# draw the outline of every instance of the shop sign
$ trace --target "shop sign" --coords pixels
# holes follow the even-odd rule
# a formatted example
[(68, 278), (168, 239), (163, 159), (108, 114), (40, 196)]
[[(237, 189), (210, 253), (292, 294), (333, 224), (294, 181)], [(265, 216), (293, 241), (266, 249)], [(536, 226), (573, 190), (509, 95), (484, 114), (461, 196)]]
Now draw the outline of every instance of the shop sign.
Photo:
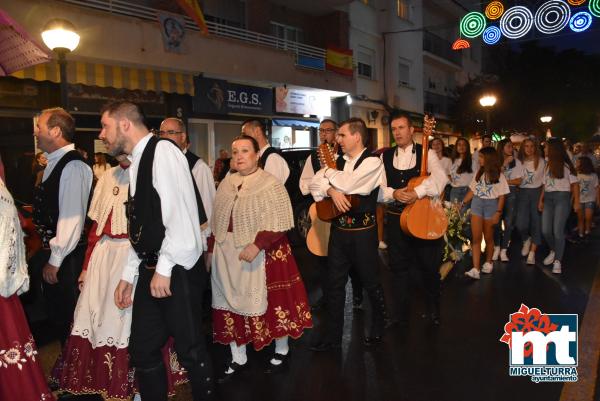
[(193, 102), (193, 108), (195, 113), (229, 114), (231, 113), (240, 114), (263, 115), (269, 115), (273, 113), (273, 89), (243, 85), (228, 82), (228, 81), (195, 77), (195, 96)]
[(331, 116), (331, 103), (329, 95), (323, 92), (316, 90), (291, 88), (286, 86), (276, 87), (276, 112), (285, 113), (317, 115), (320, 116)]

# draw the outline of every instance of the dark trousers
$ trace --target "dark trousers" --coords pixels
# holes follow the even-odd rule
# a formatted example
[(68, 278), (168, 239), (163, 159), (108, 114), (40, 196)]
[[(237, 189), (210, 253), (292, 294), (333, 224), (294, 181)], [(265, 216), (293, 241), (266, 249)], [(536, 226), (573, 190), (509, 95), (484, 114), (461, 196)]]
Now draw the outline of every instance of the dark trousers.
[(426, 299), (426, 303), (429, 313), (439, 313), (440, 305), (440, 279), (439, 270), (442, 260), (443, 240), (423, 240), (412, 237), (404, 233), (400, 226), (400, 215), (388, 212), (386, 229), (389, 260), (389, 266), (392, 273), (392, 281), (394, 318), (401, 321), (407, 321), (409, 313), (409, 269), (416, 267), (422, 276)]
[(51, 331), (60, 341), (63, 346), (69, 335), (76, 305), (79, 294), (78, 285), (78, 279), (82, 269), (86, 246), (84, 245), (78, 245), (63, 261), (60, 267), (57, 275), (58, 283), (54, 284), (48, 284), (42, 278), (42, 271), (49, 259), (51, 254), (50, 250), (43, 249), (37, 252), (31, 259), (29, 263), (32, 280), (32, 289), (41, 284), (42, 293), (47, 316), (49, 317)]
[[(326, 293), (328, 285), (327, 285), (329, 273), (328, 264), (328, 257), (317, 257), (319, 262), (319, 278), (322, 290), (322, 294), (321, 303), (326, 304), (327, 302), (327, 293)], [(361, 280), (359, 275), (353, 267), (349, 271), (349, 277), (351, 282), (353, 297), (357, 303), (361, 303), (363, 298), (363, 289)]]
[(179, 362), (187, 370), (192, 389), (194, 400), (212, 399), (214, 395), (212, 364), (206, 349), (205, 339), (201, 328), (202, 296), (207, 274), (202, 256), (190, 271), (180, 266), (173, 267), (170, 284), (171, 296), (164, 298), (156, 298), (151, 295), (150, 282), (156, 270), (148, 269), (143, 262), (139, 267), (139, 275), (133, 303), (132, 324), (129, 352), (138, 377), (142, 400), (167, 400), (167, 380), (161, 350), (170, 335), (174, 338), (174, 345)]
[(377, 229), (375, 225), (367, 229), (351, 230), (344, 230), (332, 227), (328, 248), (328, 265), (327, 294), (328, 298), (327, 309), (327, 318), (326, 342), (341, 343), (344, 319), (345, 289), (350, 269), (355, 269), (368, 296), (371, 304), (372, 314), (370, 336), (377, 336), (382, 334), (385, 315), (385, 302), (382, 288), (379, 277), (379, 262)]

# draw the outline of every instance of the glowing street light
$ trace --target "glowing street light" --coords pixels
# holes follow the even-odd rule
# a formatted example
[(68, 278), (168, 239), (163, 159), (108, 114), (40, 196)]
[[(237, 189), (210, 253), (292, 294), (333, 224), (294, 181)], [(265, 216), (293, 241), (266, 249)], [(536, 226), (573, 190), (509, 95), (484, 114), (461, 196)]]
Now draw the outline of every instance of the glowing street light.
[(58, 61), (60, 72), (60, 82), (61, 104), (63, 108), (68, 109), (67, 82), (67, 68), (66, 54), (75, 50), (79, 43), (80, 37), (72, 23), (63, 19), (52, 19), (46, 24), (42, 33), (42, 38), (47, 47), (58, 55)]
[(540, 121), (543, 123), (550, 123), (552, 120), (552, 116), (542, 116), (541, 118), (540, 116)]
[(491, 108), (496, 104), (497, 100), (497, 98), (493, 95), (483, 95), (479, 100), (480, 105), (486, 110), (486, 134), (489, 134), (491, 130), (490, 128), (491, 126)]

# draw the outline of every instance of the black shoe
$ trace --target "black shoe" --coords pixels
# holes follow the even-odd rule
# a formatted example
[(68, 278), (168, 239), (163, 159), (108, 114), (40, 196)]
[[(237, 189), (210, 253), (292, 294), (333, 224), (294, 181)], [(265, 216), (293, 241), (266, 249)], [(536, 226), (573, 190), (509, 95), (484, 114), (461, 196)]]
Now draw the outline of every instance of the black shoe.
[(317, 352), (326, 352), (332, 350), (340, 349), (342, 345), (338, 343), (334, 343), (330, 342), (320, 341), (309, 347), (310, 350)]
[[(246, 364), (241, 365), (235, 362), (230, 362), (227, 368), (222, 377), (218, 378), (217, 381), (220, 385), (221, 384), (225, 383), (231, 380), (234, 376), (237, 376), (247, 368), (248, 364), (248, 362), (244, 363)], [(230, 369), (233, 372), (227, 373)]]
[(270, 360), (268, 366), (265, 371), (266, 374), (272, 374), (279, 373), (289, 367), (290, 350), (286, 355), (275, 352), (271, 360), (277, 360), (282, 363), (277, 364), (273, 364)]
[(365, 345), (368, 346), (373, 346), (379, 344), (383, 341), (383, 339), (381, 335), (376, 335), (374, 336), (369, 336), (365, 337), (364, 342)]

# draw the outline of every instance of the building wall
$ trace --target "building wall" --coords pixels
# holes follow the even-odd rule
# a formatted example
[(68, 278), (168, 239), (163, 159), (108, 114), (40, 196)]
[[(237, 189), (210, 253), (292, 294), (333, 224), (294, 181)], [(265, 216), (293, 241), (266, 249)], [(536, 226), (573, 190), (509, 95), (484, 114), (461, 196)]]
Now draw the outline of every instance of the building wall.
[(182, 71), (194, 74), (204, 73), (229, 79), (293, 84), (303, 86), (347, 92), (354, 92), (354, 82), (334, 73), (304, 69), (295, 66), (294, 55), (288, 52), (241, 41), (214, 36), (206, 37), (195, 31), (186, 31), (186, 54), (168, 53), (164, 51), (158, 23), (70, 5), (62, 2), (49, 0), (22, 0), (3, 5), (3, 9), (23, 26), (36, 39), (41, 42), (40, 34), (44, 24), (51, 18), (66, 18), (75, 25), (81, 36), (80, 46), (67, 58), (118, 65), (141, 66), (165, 70)]

